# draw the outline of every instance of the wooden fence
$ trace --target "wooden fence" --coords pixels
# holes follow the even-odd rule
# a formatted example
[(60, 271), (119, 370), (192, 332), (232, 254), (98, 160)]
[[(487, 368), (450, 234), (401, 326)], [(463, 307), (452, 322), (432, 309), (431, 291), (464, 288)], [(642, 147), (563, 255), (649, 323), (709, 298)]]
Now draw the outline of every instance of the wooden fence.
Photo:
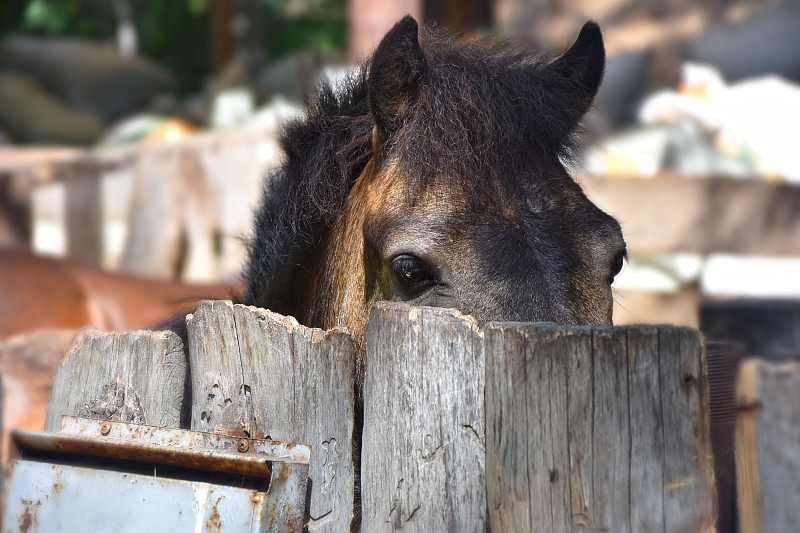
[[(715, 530), (716, 498), (709, 427), (709, 400), (705, 355), (698, 331), (667, 326), (615, 327), (565, 327), (543, 324), (492, 324), (482, 328), (456, 311), (379, 302), (373, 308), (368, 328), (361, 459), (362, 531), (709, 531)], [(353, 517), (354, 479), (352, 443), (356, 422), (353, 373), (354, 343), (345, 330), (315, 331), (267, 310), (207, 300), (188, 319), (189, 359), (184, 358), (178, 338), (168, 332), (106, 333), (88, 329), (79, 336), (58, 371), (48, 414), (47, 429), (55, 430), (61, 415), (69, 414), (259, 436), (312, 445), (308, 507), (308, 531), (346, 532)]]
[[(175, 142), (86, 151), (45, 151), (37, 158), (0, 155), (0, 245), (32, 245), (37, 221), (51, 233), (58, 234), (63, 227), (65, 255), (94, 265), (110, 267), (131, 273), (164, 278), (178, 277), (188, 281), (209, 281), (240, 271), (245, 254), (243, 239), (250, 232), (253, 211), (260, 196), (264, 178), (281, 160), (275, 127), (219, 133), (199, 134)], [(108, 236), (120, 231), (125, 238), (121, 250), (112, 250)]]
[[(243, 252), (239, 239), (250, 230), (253, 206), (259, 197), (264, 178), (281, 160), (276, 127), (258, 131), (239, 131), (198, 135), (173, 143), (91, 151), (50, 150), (14, 156), (0, 155), (0, 244), (30, 244), (36, 188), (64, 184), (64, 209), (37, 215), (64, 219), (67, 256), (98, 264), (109, 262), (103, 242), (103, 226), (111, 221), (128, 227), (128, 237), (117, 267), (128, 272), (165, 277), (174, 276), (182, 242), (187, 253), (181, 274), (188, 279), (201, 280), (239, 269)], [(622, 179), (610, 177), (584, 177), (579, 181), (590, 199), (605, 211), (623, 220), (630, 253), (636, 255), (680, 252), (788, 256), (800, 255), (800, 189), (797, 185), (722, 178), (701, 178), (664, 174), (652, 179)]]
[(735, 493), (730, 496), (736, 503), (732, 519), (736, 519), (740, 533), (777, 533), (796, 530), (800, 520), (800, 434), (800, 300), (733, 300), (707, 303), (701, 308), (700, 318), (701, 326), (708, 339), (737, 343), (740, 354), (745, 356), (739, 368), (735, 401), (730, 418), (735, 427), (734, 468), (733, 472)]

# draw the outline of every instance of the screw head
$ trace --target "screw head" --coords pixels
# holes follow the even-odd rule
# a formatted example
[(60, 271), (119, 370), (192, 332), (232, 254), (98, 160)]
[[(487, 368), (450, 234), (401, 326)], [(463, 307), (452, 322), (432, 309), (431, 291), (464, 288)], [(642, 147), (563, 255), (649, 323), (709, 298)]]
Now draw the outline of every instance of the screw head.
[(241, 438), (238, 440), (237, 449), (238, 451), (243, 453), (248, 451), (250, 446), (250, 444), (249, 439), (245, 438)]
[(101, 428), (100, 430), (101, 434), (105, 436), (109, 434), (111, 429), (111, 425), (109, 421), (105, 421), (101, 423)]

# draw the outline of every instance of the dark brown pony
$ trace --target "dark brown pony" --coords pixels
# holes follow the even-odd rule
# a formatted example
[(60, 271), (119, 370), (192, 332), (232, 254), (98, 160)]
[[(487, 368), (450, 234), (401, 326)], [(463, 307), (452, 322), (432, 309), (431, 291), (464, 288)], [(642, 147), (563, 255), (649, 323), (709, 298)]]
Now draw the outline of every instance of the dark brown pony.
[(579, 121), (590, 106), (604, 74), (605, 54), (599, 26), (587, 22), (571, 49), (551, 62), (512, 44), (483, 41), (461, 44), (433, 30), (418, 31), (417, 22), (406, 16), (384, 37), (371, 60), (343, 86), (323, 85), (306, 119), (288, 128), (282, 141), (288, 159), (280, 172), (268, 180), (250, 249), (245, 302), (297, 317), (303, 324), (324, 328), (348, 326), (362, 347), (357, 376), (363, 377), (363, 337), (369, 306), (377, 300), (405, 301), (414, 304), (457, 308), (483, 322), (491, 320), (549, 321), (567, 324), (609, 324), (612, 312), (611, 282), (621, 266), (626, 248), (618, 223), (591, 203), (565, 169)]

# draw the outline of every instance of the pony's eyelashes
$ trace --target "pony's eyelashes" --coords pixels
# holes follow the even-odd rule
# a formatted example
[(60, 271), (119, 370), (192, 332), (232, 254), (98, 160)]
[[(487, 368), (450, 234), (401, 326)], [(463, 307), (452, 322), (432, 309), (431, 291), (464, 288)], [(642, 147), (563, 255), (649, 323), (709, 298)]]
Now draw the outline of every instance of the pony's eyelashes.
[(626, 258), (627, 258), (627, 250), (623, 249), (616, 254), (611, 265), (610, 283), (614, 283), (613, 282), (622, 269)]

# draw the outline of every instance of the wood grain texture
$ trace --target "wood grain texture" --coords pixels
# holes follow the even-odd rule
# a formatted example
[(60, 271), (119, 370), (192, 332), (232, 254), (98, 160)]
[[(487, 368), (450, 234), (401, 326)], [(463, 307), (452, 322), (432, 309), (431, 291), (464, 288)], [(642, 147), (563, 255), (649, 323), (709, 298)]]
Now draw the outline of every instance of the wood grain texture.
[[(743, 364), (739, 384), (740, 406), (751, 408), (739, 415), (739, 426), (743, 431), (737, 437), (737, 473), (741, 511), (745, 511), (742, 522), (748, 527), (747, 533), (754, 531), (774, 532), (795, 531), (800, 521), (800, 407), (800, 361), (778, 362), (752, 359)], [(743, 400), (749, 405), (740, 405)]]
[(128, 333), (111, 333), (85, 327), (78, 334), (58, 369), (51, 393), (45, 424), (45, 431), (59, 431), (61, 416), (68, 415), (174, 428), (180, 427), (187, 368), (182, 341), (172, 332), (139, 331)]
[(737, 498), (738, 526), (740, 533), (759, 533), (763, 531), (764, 518), (760, 468), (758, 460), (758, 411), (753, 409), (740, 412), (737, 417), (735, 458)]
[(483, 532), (487, 526), (484, 463), (484, 370), (482, 340), (475, 321), (452, 310), (428, 308), (414, 308), (400, 304), (382, 302), (373, 306), (367, 331), (367, 366), (364, 390), (364, 426), (362, 456), (362, 531), (426, 531)]
[(312, 448), (310, 467), (310, 531), (346, 532), (352, 518), (354, 495), (354, 474), (351, 448), (354, 428), (354, 344), (351, 336), (343, 329), (324, 331), (301, 326), (293, 319), (262, 309), (233, 304), (229, 301), (203, 301), (187, 319), (189, 337), (191, 378), (193, 396), (191, 429), (201, 431), (246, 430), (251, 436), (262, 435), (273, 440), (309, 444)]
[(714, 478), (709, 428), (707, 380), (704, 355), (697, 330), (667, 327), (565, 327), (537, 324), (492, 324), (485, 329), (487, 442), (486, 475), (491, 528), (495, 531), (667, 531), (713, 531), (716, 519)]

